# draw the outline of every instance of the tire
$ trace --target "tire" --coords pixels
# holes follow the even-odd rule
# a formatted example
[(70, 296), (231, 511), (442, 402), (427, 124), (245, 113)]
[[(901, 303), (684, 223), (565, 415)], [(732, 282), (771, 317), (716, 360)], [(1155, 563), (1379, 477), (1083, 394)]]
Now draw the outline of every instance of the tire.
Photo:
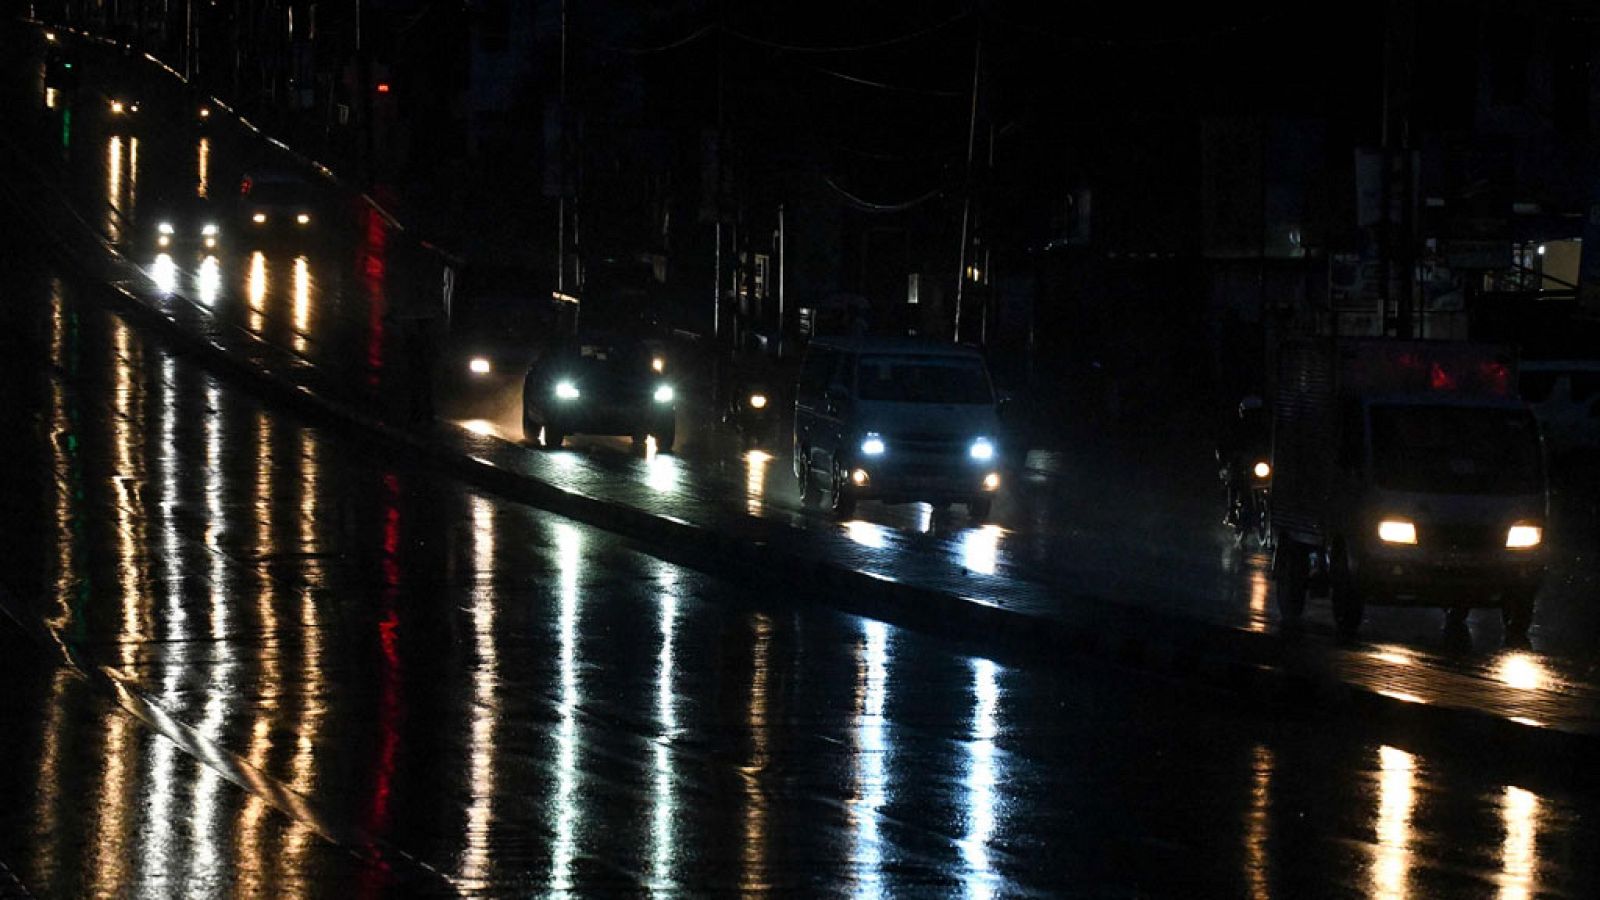
[(1506, 641), (1510, 643), (1525, 643), (1532, 623), (1535, 606), (1535, 591), (1523, 589), (1507, 589), (1502, 598), (1502, 620), (1504, 625)]
[(844, 472), (835, 465), (832, 474), (831, 481), (832, 511), (835, 517), (841, 520), (850, 519), (854, 515), (857, 504), (857, 497), (849, 485), (848, 479)]
[(796, 458), (797, 485), (801, 501), (803, 506), (814, 507), (818, 505), (820, 500), (819, 489), (816, 483), (815, 475), (809, 464), (808, 455), (802, 451)]
[(556, 429), (552, 424), (547, 422), (542, 425), (537, 433), (540, 446), (547, 450), (561, 449), (566, 434)]
[(965, 504), (969, 518), (978, 522), (984, 522), (989, 519), (992, 508), (992, 497), (978, 497), (970, 500)]
[(1306, 600), (1309, 569), (1308, 551), (1306, 547), (1286, 537), (1280, 537), (1275, 545), (1273, 570), (1276, 577), (1276, 603), (1280, 616), (1286, 621), (1297, 621), (1303, 616)]

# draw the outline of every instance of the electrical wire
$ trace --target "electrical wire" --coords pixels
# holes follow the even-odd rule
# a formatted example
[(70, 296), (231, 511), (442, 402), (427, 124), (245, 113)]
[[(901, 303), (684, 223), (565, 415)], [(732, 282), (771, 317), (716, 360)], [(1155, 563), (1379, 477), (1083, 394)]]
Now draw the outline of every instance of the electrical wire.
[(623, 55), (642, 56), (671, 51), (683, 47), (720, 28), (717, 23), (710, 23), (683, 37), (663, 44), (643, 47), (626, 47), (580, 37), (574, 39), (599, 49)]
[(881, 82), (817, 66), (807, 66), (810, 70), (861, 86), (890, 91), (946, 98), (965, 98), (969, 96), (968, 92), (915, 87)]
[(905, 211), (916, 207), (943, 194), (945, 189), (941, 186), (909, 200), (886, 203), (871, 201), (853, 193), (837, 183), (832, 177), (826, 174), (819, 175), (825, 184), (858, 208), (864, 211), (880, 213), (888, 213)]
[(1038, 25), (1016, 21), (992, 12), (985, 12), (985, 18), (1020, 32), (1047, 37), (1053, 40), (1074, 45), (1124, 49), (1129, 48), (1156, 47), (1190, 43), (1202, 43), (1216, 40), (1267, 25), (1284, 17), (1285, 13), (1272, 13), (1255, 20), (1220, 27), (1204, 33), (1137, 39), (1100, 38), (1068, 36)]
[(860, 44), (825, 47), (788, 44), (763, 38), (725, 26), (724, 32), (747, 42), (772, 49), (796, 53), (826, 54), (855, 52), (892, 46), (912, 42), (971, 16), (973, 10), (969, 7), (944, 20), (915, 31), (882, 40)]

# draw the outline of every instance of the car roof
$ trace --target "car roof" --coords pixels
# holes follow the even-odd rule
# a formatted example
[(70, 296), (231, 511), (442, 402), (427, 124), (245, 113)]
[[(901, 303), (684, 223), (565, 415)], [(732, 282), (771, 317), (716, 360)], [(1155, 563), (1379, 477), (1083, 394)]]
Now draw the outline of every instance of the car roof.
[(896, 337), (857, 336), (853, 337), (820, 337), (812, 340), (811, 347), (820, 349), (825, 348), (841, 352), (853, 352), (863, 354), (941, 356), (955, 358), (982, 359), (981, 353), (976, 348), (968, 345), (918, 338)]

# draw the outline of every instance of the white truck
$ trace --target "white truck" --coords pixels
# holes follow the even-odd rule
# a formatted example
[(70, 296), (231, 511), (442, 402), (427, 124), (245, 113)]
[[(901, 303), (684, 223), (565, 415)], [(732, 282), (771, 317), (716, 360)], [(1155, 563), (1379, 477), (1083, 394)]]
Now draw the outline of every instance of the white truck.
[(1501, 608), (1508, 642), (1524, 641), (1547, 564), (1548, 495), (1544, 449), (1534, 414), (1515, 394), (1517, 357), (1506, 348), (1478, 343), (1318, 337), (1292, 340), (1281, 346), (1273, 395), (1273, 568), (1281, 612), (1290, 619), (1302, 614), (1308, 589), (1326, 589), (1340, 636), (1355, 637), (1368, 604), (1444, 607), (1452, 624), (1462, 624), (1471, 607)]

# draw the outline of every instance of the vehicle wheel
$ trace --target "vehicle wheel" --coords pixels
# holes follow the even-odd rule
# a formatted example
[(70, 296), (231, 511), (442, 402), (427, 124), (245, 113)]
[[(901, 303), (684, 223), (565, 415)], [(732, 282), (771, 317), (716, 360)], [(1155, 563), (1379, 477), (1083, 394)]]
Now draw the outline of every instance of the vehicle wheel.
[(655, 432), (656, 444), (657, 452), (664, 453), (671, 452), (675, 443), (675, 424), (669, 424), (666, 427)]
[(1513, 589), (1506, 591), (1502, 599), (1502, 617), (1507, 642), (1525, 642), (1532, 622), (1535, 605), (1535, 592), (1525, 589)]
[(836, 518), (843, 520), (851, 518), (854, 514), (857, 504), (856, 494), (851, 490), (847, 477), (836, 465), (833, 471), (831, 481), (832, 510)]
[(540, 446), (546, 449), (558, 449), (562, 447), (565, 435), (547, 422), (538, 430), (538, 434)]
[(983, 522), (989, 519), (992, 508), (992, 498), (986, 497), (979, 497), (968, 501), (966, 505), (969, 518), (978, 522)]
[(819, 504), (819, 489), (815, 480), (815, 475), (809, 464), (808, 460), (803, 456), (796, 456), (797, 482), (801, 501), (804, 506), (813, 507)]
[(1303, 615), (1307, 593), (1307, 581), (1309, 569), (1308, 551), (1304, 546), (1284, 536), (1276, 542), (1273, 561), (1276, 578), (1276, 601), (1281, 618), (1290, 621), (1297, 620)]

